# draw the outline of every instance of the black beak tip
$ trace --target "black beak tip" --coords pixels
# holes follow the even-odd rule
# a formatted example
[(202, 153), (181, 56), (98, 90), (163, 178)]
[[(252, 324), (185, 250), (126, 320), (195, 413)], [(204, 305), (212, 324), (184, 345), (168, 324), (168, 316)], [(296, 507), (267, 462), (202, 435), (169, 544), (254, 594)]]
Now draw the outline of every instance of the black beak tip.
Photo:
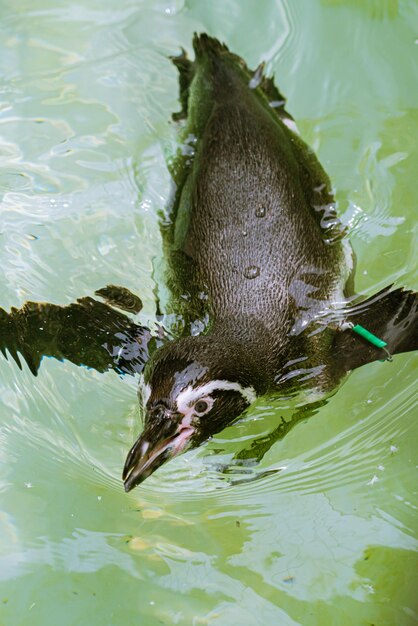
[(130, 464), (126, 463), (122, 475), (122, 480), (124, 483), (124, 489), (126, 493), (132, 490), (141, 481), (139, 476), (137, 476), (135, 481), (134, 474), (134, 467)]
[(128, 476), (127, 479), (124, 475), (123, 479), (124, 483), (124, 489), (126, 493), (127, 493), (134, 489), (135, 486), (141, 482), (140, 480), (136, 480), (136, 481), (132, 479), (132, 476)]
[(138, 474), (134, 477), (133, 473), (125, 480), (124, 481), (124, 489), (126, 493), (130, 492), (132, 490), (145, 480), (145, 478), (149, 475), (148, 473), (142, 474)]

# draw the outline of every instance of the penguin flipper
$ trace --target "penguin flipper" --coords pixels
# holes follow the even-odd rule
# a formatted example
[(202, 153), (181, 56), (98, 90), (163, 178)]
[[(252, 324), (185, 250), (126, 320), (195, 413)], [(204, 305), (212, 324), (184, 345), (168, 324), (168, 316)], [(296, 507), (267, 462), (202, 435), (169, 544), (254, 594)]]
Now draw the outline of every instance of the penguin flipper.
[(359, 303), (347, 311), (346, 316), (347, 321), (363, 327), (387, 343), (386, 349), (378, 348), (356, 334), (350, 329), (337, 332), (333, 344), (333, 359), (337, 367), (345, 371), (349, 371), (371, 362), (387, 358), (388, 353), (393, 355), (418, 349), (418, 293), (401, 288), (394, 290), (389, 286), (373, 296)]
[(7, 351), (21, 368), (19, 353), (26, 362), (31, 372), (36, 376), (43, 357), (47, 356), (62, 360), (66, 359), (79, 366), (83, 365), (101, 372), (112, 369), (118, 372), (133, 374), (141, 372), (149, 357), (149, 352), (154, 346), (155, 341), (148, 328), (135, 324), (129, 317), (90, 297), (84, 297), (67, 306), (59, 306), (54, 304), (27, 302), (20, 309), (12, 308), (9, 314), (0, 307), (0, 350), (7, 359)]

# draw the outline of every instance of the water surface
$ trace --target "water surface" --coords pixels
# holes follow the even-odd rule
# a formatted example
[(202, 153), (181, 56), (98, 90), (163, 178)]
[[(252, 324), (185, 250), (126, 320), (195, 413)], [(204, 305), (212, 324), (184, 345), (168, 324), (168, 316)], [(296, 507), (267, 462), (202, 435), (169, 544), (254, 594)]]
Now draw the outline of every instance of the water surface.
[[(274, 445), (251, 474), (231, 465), (231, 457), (292, 413), (286, 402), (261, 400), (243, 421), (218, 435), (212, 442), (169, 463), (129, 495), (124, 494), (120, 476), (124, 458), (139, 428), (135, 381), (45, 359), (37, 378), (2, 359), (0, 365), (0, 623), (8, 626), (160, 624), (235, 626), (413, 625), (418, 621), (416, 456), (416, 355), (398, 355), (392, 363), (374, 363), (353, 373), (325, 407)], [(0, 9), (0, 194), (0, 306), (20, 306), (27, 298), (66, 304), (109, 283), (124, 284), (143, 298), (142, 322), (155, 319), (154, 293), (161, 250), (157, 214), (168, 198), (170, 182), (165, 163), (175, 147), (175, 127), (169, 123), (172, 110), (178, 110), (176, 70), (166, 59), (182, 46), (189, 50), (193, 31), (206, 31), (221, 38), (254, 67), (263, 59), (274, 74), (305, 139), (314, 147), (334, 184), (340, 212), (349, 227), (358, 262), (357, 290), (370, 295), (388, 283), (417, 287), (414, 271), (418, 108), (418, 5), (411, 0), (265, 0), (257, 3), (246, 0), (112, 0), (81, 3), (3, 0)]]

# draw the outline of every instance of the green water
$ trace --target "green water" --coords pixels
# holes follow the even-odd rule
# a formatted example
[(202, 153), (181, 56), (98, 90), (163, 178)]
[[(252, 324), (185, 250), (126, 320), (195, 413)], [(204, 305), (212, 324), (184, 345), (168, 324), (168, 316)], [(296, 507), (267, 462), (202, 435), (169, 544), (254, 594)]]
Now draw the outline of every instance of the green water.
[[(127, 496), (119, 479), (125, 456), (138, 431), (137, 382), (47, 359), (37, 378), (2, 359), (0, 365), (0, 626), (155, 626), (162, 624), (234, 626), (346, 626), (408, 626), (418, 622), (416, 398), (417, 357), (411, 354), (397, 356), (393, 363), (376, 363), (355, 371), (321, 411), (276, 443), (247, 480), (237, 467), (224, 472), (234, 453), (273, 429), (289, 409), (282, 402), (260, 401), (243, 421), (220, 434), (212, 442), (169, 463)], [(156, 214), (168, 196), (170, 183), (164, 160), (173, 150), (176, 129), (167, 121), (177, 108), (177, 74), (166, 57), (184, 47), (189, 49), (193, 31), (207, 31), (223, 40), (254, 67), (264, 58), (273, 72), (305, 139), (314, 147), (334, 183), (340, 211), (349, 227), (358, 260), (357, 289), (369, 295), (391, 282), (417, 288), (414, 272), (418, 111), (418, 3), (413, 0), (213, 0), (93, 0), (79, 4), (62, 0), (2, 0), (0, 7), (0, 264), (0, 305), (8, 308), (32, 299), (66, 304), (109, 283), (123, 284), (142, 296), (144, 307), (139, 321), (155, 320), (154, 271), (162, 252)]]

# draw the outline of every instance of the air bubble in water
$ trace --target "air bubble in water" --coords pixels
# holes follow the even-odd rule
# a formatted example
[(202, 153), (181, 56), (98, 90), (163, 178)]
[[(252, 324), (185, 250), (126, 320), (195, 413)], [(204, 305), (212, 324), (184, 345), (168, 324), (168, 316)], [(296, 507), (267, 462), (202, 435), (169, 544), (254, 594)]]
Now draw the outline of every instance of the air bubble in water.
[(257, 216), (255, 217), (260, 217), (260, 218), (265, 216), (266, 214), (266, 209), (264, 206), (259, 206), (256, 210), (255, 214)]
[(260, 272), (260, 268), (257, 266), (248, 266), (244, 271), (244, 276), (249, 279), (253, 279), (259, 276)]

